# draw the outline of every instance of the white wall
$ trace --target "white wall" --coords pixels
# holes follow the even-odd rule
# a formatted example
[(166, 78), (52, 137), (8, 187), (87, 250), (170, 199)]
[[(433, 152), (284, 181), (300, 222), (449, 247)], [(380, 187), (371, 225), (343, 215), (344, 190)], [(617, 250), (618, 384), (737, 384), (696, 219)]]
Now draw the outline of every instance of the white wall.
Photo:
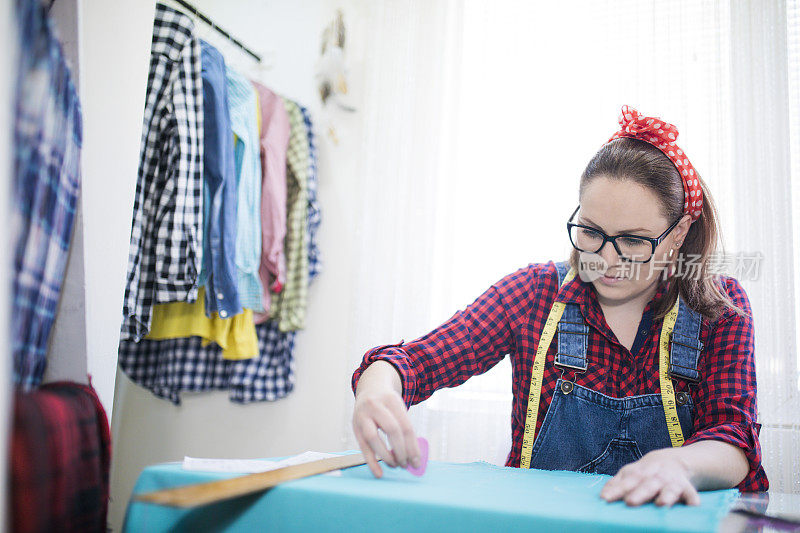
[[(87, 379), (85, 301), (85, 288), (82, 202), (79, 196), (67, 264), (56, 316), (50, 335), (47, 356), (47, 366), (44, 377), (44, 381), (69, 380), (85, 383)], [(65, 59), (69, 65), (75, 86), (80, 90), (80, 29), (80, 0), (59, 0), (52, 5), (49, 14), (54, 23), (61, 44)]]
[[(131, 490), (142, 469), (152, 463), (181, 460), (184, 455), (247, 458), (292, 454), (311, 449), (325, 451), (346, 449), (345, 438), (350, 428), (343, 424), (353, 368), (347, 365), (351, 322), (347, 307), (353, 285), (355, 240), (358, 233), (355, 221), (357, 157), (342, 158), (342, 154), (358, 154), (360, 144), (359, 115), (342, 116), (336, 125), (340, 143), (334, 146), (327, 137), (319, 138), (319, 197), (323, 220), (319, 235), (324, 270), (310, 288), (306, 330), (298, 334), (295, 351), (297, 384), (292, 394), (274, 403), (232, 404), (224, 391), (184, 395), (181, 407), (157, 398), (122, 375), (118, 375), (113, 430), (115, 445), (112, 479), (111, 525), (116, 529), (121, 525)], [(260, 2), (255, 0), (241, 0), (233, 3), (222, 0), (196, 0), (193, 4), (256, 51), (274, 57), (274, 67), (260, 74), (252, 68), (253, 62), (204, 29), (202, 36), (222, 50), (227, 61), (245, 70), (248, 75), (257, 76), (270, 88), (309, 107), (320, 131), (323, 123), (313, 80), (315, 62), (319, 52), (319, 37), (331, 11), (331, 2), (325, 0)]]
[(138, 165), (145, 93), (155, 0), (58, 0), (50, 12), (57, 25), (63, 46), (78, 86), (83, 110), (82, 188), (59, 309), (50, 340), (45, 381), (64, 379), (85, 382), (88, 372), (110, 419), (112, 414), (117, 352), (133, 201)]
[(155, 7), (155, 0), (81, 0), (81, 96), (84, 113), (84, 133), (82, 207), (86, 293), (86, 336), (87, 369), (110, 418), (112, 412), (118, 343), (127, 266), (133, 201), (138, 168), (153, 16)]

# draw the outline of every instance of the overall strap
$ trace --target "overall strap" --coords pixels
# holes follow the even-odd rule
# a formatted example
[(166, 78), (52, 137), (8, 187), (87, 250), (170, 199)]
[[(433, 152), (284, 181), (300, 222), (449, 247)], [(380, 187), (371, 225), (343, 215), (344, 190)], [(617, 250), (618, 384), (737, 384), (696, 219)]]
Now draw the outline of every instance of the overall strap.
[(570, 267), (569, 263), (565, 261), (557, 262), (555, 264), (557, 271), (558, 280), (558, 284), (559, 288), (560, 288), (567, 273)]
[[(587, 353), (589, 328), (586, 324), (580, 311), (580, 307), (573, 303), (566, 303), (564, 311), (557, 327), (558, 331), (558, 348), (554, 365), (583, 371), (587, 370)], [(565, 262), (556, 263), (559, 285), (560, 286), (569, 269), (569, 264)]]
[(670, 363), (669, 368), (670, 376), (696, 382), (700, 380), (700, 375), (697, 369), (698, 359), (703, 346), (700, 340), (700, 332), (702, 316), (687, 305), (681, 297), (676, 322), (670, 341)]

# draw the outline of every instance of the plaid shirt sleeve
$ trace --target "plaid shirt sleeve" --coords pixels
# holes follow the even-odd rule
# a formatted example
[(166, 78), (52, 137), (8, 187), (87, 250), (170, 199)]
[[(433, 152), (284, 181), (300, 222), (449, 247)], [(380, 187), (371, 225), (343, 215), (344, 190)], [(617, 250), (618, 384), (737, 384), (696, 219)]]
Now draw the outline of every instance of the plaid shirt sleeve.
[(67, 262), (81, 180), (82, 113), (78, 94), (51, 21), (40, 2), (19, 2), (15, 3), (19, 28), (19, 49), (15, 93), (15, 116), (13, 124), (14, 162), (12, 181), (12, 199), (9, 203), (10, 223), (5, 226), (12, 249), (5, 254), (13, 254), (12, 287), (13, 298), (9, 315), (15, 384), (27, 390), (39, 386), (45, 371), (48, 338), (55, 319)]
[[(200, 46), (197, 38), (191, 38), (182, 51), (172, 96), (172, 103), (177, 125), (172, 141), (179, 155), (176, 166), (171, 166), (167, 181), (174, 183), (174, 197), (167, 199), (168, 204), (161, 205), (170, 214), (158, 228), (156, 240), (156, 267), (157, 279), (156, 302), (167, 302), (182, 300), (195, 301), (197, 293), (197, 280), (202, 264), (202, 235), (203, 181), (202, 175), (203, 139), (202, 135), (204, 118), (203, 109)], [(166, 195), (160, 196), (163, 203)]]
[(514, 350), (515, 342), (504, 299), (506, 281), (514, 278), (514, 274), (493, 285), (464, 310), (457, 312), (446, 322), (429, 333), (411, 342), (382, 346), (369, 350), (364, 356), (359, 368), (353, 374), (351, 384), (354, 393), (362, 372), (373, 362), (380, 359), (393, 364), (399, 372), (403, 386), (403, 398), (407, 407), (425, 400), (440, 388), (457, 386), (473, 376), (486, 372), (506, 355)]
[(757, 422), (756, 379), (754, 355), (754, 332), (750, 302), (744, 290), (736, 279), (724, 277), (727, 292), (734, 303), (746, 312), (747, 316), (739, 316), (727, 310), (717, 321), (705, 342), (706, 346), (698, 366), (701, 376), (694, 397), (696, 409), (692, 434), (683, 445), (707, 439), (723, 441), (743, 449), (750, 467), (749, 473), (737, 487), (742, 491), (767, 491), (769, 486), (761, 461), (761, 449), (758, 437), (761, 425)]

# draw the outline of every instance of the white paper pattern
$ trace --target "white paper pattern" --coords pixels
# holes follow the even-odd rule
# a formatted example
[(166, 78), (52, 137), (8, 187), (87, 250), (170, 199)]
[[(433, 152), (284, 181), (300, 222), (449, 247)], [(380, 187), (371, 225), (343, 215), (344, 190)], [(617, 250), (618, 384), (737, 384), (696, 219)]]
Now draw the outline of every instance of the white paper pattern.
[[(208, 458), (197, 458), (185, 456), (182, 465), (183, 470), (210, 472), (220, 472), (246, 474), (263, 472), (279, 468), (337, 456), (336, 454), (311, 451), (306, 452), (277, 461), (262, 459), (230, 459)], [(338, 470), (327, 473), (326, 475), (340, 476), (341, 472)]]

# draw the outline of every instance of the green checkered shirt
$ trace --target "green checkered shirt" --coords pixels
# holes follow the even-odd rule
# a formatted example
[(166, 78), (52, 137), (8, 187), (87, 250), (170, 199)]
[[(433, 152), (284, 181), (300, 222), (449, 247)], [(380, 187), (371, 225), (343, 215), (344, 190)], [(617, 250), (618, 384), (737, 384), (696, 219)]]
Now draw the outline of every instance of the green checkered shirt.
[(282, 99), (289, 116), (291, 130), (287, 154), (287, 230), (284, 244), (286, 263), (286, 282), (281, 292), (277, 294), (272, 294), (270, 312), (270, 318), (278, 320), (280, 331), (286, 332), (304, 329), (309, 279), (308, 251), (309, 241), (307, 230), (308, 180), (310, 168), (310, 153), (308, 136), (302, 113), (298, 105), (286, 99)]

